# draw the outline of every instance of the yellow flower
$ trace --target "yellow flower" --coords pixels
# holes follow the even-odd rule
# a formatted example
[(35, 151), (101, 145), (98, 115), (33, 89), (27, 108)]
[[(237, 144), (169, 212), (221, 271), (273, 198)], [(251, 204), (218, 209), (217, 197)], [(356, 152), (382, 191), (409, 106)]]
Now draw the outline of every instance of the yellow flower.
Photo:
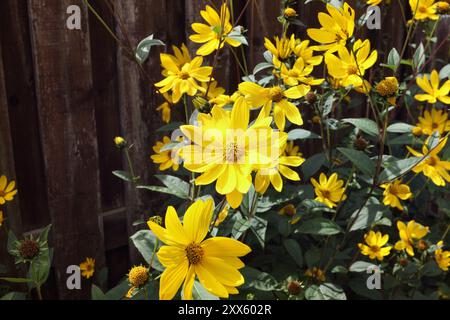
[(297, 15), (297, 13), (295, 9), (289, 7), (284, 10), (284, 16), (288, 18), (296, 17)]
[(414, 256), (414, 252), (413, 247), (416, 240), (419, 240), (426, 236), (429, 231), (429, 228), (422, 225), (418, 223), (413, 220), (410, 220), (407, 225), (401, 221), (397, 221), (397, 226), (399, 233), (400, 240), (395, 244), (395, 248), (397, 251), (401, 251), (405, 250), (410, 256)]
[(450, 169), (450, 162), (446, 161), (441, 161), (438, 155), (446, 145), (448, 138), (442, 138), (434, 149), (430, 151), (427, 146), (429, 140), (428, 138), (422, 148), (422, 153), (418, 152), (411, 148), (412, 147), (407, 146), (408, 151), (416, 157), (420, 157), (422, 158), (427, 156), (427, 158), (414, 167), (412, 171), (416, 173), (422, 173), (431, 179), (435, 185), (440, 186), (446, 186), (446, 181), (450, 183), (450, 176), (448, 172)]
[(4, 220), (4, 216), (3, 211), (0, 210), (0, 228), (3, 224)]
[(396, 77), (386, 77), (386, 78), (379, 82), (377, 86), (376, 87), (376, 91), (383, 97), (389, 97), (394, 95), (398, 93), (399, 87), (398, 81)]
[(450, 90), (450, 80), (447, 80), (439, 89), (440, 81), (439, 75), (436, 70), (432, 70), (429, 80), (425, 74), (422, 78), (417, 76), (416, 80), (417, 84), (420, 88), (426, 92), (426, 94), (419, 94), (415, 95), (415, 99), (419, 101), (426, 101), (432, 104), (436, 103), (438, 100), (445, 104), (450, 104), (450, 98), (449, 94)]
[(237, 287), (244, 283), (244, 279), (239, 270), (245, 266), (239, 258), (248, 254), (252, 250), (248, 246), (234, 239), (219, 237), (205, 239), (209, 231), (214, 209), (214, 201), (210, 199), (205, 201), (198, 200), (187, 209), (181, 224), (176, 211), (173, 207), (169, 207), (166, 212), (165, 223), (166, 229), (150, 222), (150, 228), (154, 233), (165, 245), (160, 248), (157, 255), (160, 262), (166, 268), (161, 276), (159, 296), (161, 300), (171, 300), (175, 295), (183, 284), (183, 299), (192, 301), (192, 293), (194, 282), (197, 277), (204, 288), (215, 296), (222, 298), (228, 298), (230, 294), (238, 294)]
[(450, 266), (450, 251), (444, 251), (443, 248), (444, 244), (442, 240), (437, 243), (438, 248), (435, 252), (435, 259), (440, 269), (447, 272)]
[(358, 244), (359, 250), (360, 248), (362, 254), (366, 256), (373, 260), (376, 259), (383, 262), (384, 257), (389, 255), (392, 248), (392, 246), (385, 246), (389, 239), (389, 235), (383, 235), (379, 232), (370, 231), (369, 233), (364, 236), (365, 244), (361, 243)]
[(426, 110), (424, 113), (423, 117), (421, 116), (418, 118), (419, 122), (416, 126), (421, 129), (423, 134), (430, 135), (437, 131), (442, 136), (445, 132), (450, 131), (450, 122), (448, 119), (448, 113), (443, 110), (438, 110), (434, 108), (430, 111)]
[(136, 266), (132, 268), (129, 272), (128, 276), (128, 280), (131, 285), (136, 288), (139, 288), (143, 286), (148, 282), (149, 276), (148, 272), (149, 270), (145, 267), (141, 265), (142, 266)]
[(295, 156), (302, 157), (303, 155), (300, 151), (299, 146), (294, 145), (294, 141), (289, 141), (288, 143), (287, 141), (286, 147), (284, 153), (285, 156)]
[(370, 6), (376, 6), (380, 4), (383, 0), (367, 0), (367, 4)]
[(287, 134), (275, 132), (270, 126), (272, 117), (258, 118), (249, 128), (250, 116), (250, 110), (244, 98), (239, 97), (230, 113), (219, 107), (213, 107), (211, 114), (200, 114), (198, 118), (198, 126), (182, 126), (181, 130), (193, 144), (185, 147), (181, 151), (186, 169), (193, 172), (202, 173), (195, 181), (197, 185), (208, 185), (216, 181), (216, 191), (222, 195), (226, 195), (228, 203), (235, 209), (241, 204), (243, 197), (249, 190), (252, 183), (251, 173), (255, 165), (268, 165), (279, 157), (279, 151), (287, 141)]
[(307, 40), (301, 41), (297, 39), (295, 43), (295, 45), (293, 49), (293, 53), (299, 58), (302, 58), (305, 64), (308, 65), (316, 66), (321, 64), (323, 60), (323, 56), (314, 56), (314, 52), (317, 48), (318, 47), (309, 46), (310, 42), (311, 41)]
[(311, 28), (307, 30), (307, 33), (310, 38), (323, 45), (318, 47), (318, 50), (333, 52), (337, 50), (340, 46), (345, 46), (347, 40), (353, 36), (355, 25), (355, 11), (345, 2), (342, 8), (335, 8), (332, 4), (327, 4), (326, 7), (329, 14), (323, 13), (322, 12), (318, 14), (318, 18), (321, 25), (321, 29)]
[(310, 269), (309, 269), (305, 272), (305, 276), (309, 277), (316, 281), (321, 282), (325, 282), (326, 280), (326, 278), (324, 272), (320, 268), (314, 267)]
[(151, 156), (151, 158), (155, 164), (160, 164), (159, 171), (163, 171), (167, 170), (171, 168), (176, 172), (179, 168), (179, 161), (178, 154), (172, 150), (161, 151), (161, 149), (168, 145), (172, 143), (170, 137), (163, 137), (163, 141), (159, 141), (153, 146), (153, 150), (155, 154)]
[(271, 165), (267, 166), (261, 166), (257, 172), (255, 179), (255, 191), (260, 194), (264, 194), (267, 190), (271, 183), (274, 188), (277, 192), (281, 192), (283, 188), (283, 183), (282, 176), (292, 181), (300, 181), (299, 174), (288, 167), (298, 167), (305, 162), (305, 159), (298, 156), (284, 156), (284, 148), (280, 150), (280, 157), (276, 159), (276, 163), (272, 163)]
[(238, 47), (242, 44), (228, 36), (233, 29), (233, 27), (230, 21), (230, 12), (227, 5), (224, 3), (221, 7), (220, 16), (211, 6), (207, 5), (205, 10), (200, 11), (202, 18), (209, 24), (193, 23), (192, 26), (193, 31), (198, 33), (190, 36), (190, 40), (196, 43), (205, 43), (197, 50), (197, 55), (206, 56), (217, 50), (223, 48), (226, 43), (234, 47)]
[(435, 0), (409, 0), (409, 2), (413, 16), (413, 20), (425, 20), (427, 19), (436, 20), (440, 17), (439, 16), (436, 11), (437, 11)]
[(352, 51), (349, 52), (347, 48), (343, 46), (338, 47), (338, 54), (339, 58), (333, 54), (329, 53), (325, 55), (325, 62), (326, 62), (329, 74), (334, 78), (339, 80), (341, 85), (345, 87), (349, 86), (360, 87), (364, 85), (363, 78), (366, 71), (374, 65), (378, 57), (376, 50), (370, 51), (371, 47), (369, 40), (362, 41), (358, 40), (354, 43)]
[(291, 122), (297, 125), (303, 125), (303, 120), (298, 108), (291, 102), (287, 99), (299, 99), (307, 94), (310, 90), (310, 86), (304, 85), (300, 85), (286, 90), (279, 86), (275, 86), (270, 88), (264, 88), (255, 83), (249, 82), (244, 82), (239, 85), (239, 91), (245, 95), (250, 105), (256, 108), (263, 106), (262, 112), (263, 116), (269, 116), (273, 106), (273, 114), (276, 125), (282, 131), (284, 131), (286, 121), (286, 117)]
[(92, 258), (86, 258), (86, 261), (81, 263), (79, 267), (82, 272), (82, 276), (86, 278), (86, 279), (90, 279), (94, 274), (95, 270), (95, 260)]
[(123, 137), (117, 136), (119, 137), (115, 137), (114, 140), (115, 146), (119, 149), (123, 149), (127, 147), (127, 142)]
[(436, 7), (437, 13), (442, 14), (446, 14), (450, 13), (450, 3), (444, 1), (440, 1), (435, 3)]
[(168, 123), (170, 122), (171, 118), (171, 107), (174, 103), (172, 97), (167, 93), (163, 93), (164, 98), (165, 100), (157, 109), (157, 111), (161, 111), (162, 118), (163, 122)]
[(303, 58), (298, 58), (295, 63), (292, 69), (288, 69), (285, 64), (281, 64), (281, 77), (286, 85), (291, 86), (297, 86), (302, 84), (313, 85), (319, 85), (323, 83), (324, 79), (315, 79), (309, 76), (313, 70), (313, 65), (305, 65)]
[(287, 205), (281, 209), (280, 209), (278, 213), (283, 216), (285, 216), (289, 218), (291, 218), (290, 223), (292, 225), (293, 225), (297, 224), (300, 220), (302, 218), (298, 217), (293, 218), (296, 215), (297, 211), (295, 206), (291, 204), (289, 204)]
[(406, 184), (402, 184), (402, 180), (396, 180), (390, 183), (380, 185), (381, 188), (385, 189), (384, 194), (383, 192), (384, 197), (383, 202), (386, 206), (397, 208), (403, 212), (403, 207), (401, 204), (399, 199), (406, 200), (412, 197), (409, 186)]
[(150, 228), (150, 222), (156, 223), (157, 224), (161, 226), (163, 225), (163, 220), (161, 216), (157, 215), (158, 216), (153, 216), (148, 219), (147, 224)]
[(230, 209), (229, 205), (226, 205), (223, 210), (219, 213), (214, 225), (216, 228), (219, 227), (222, 222), (228, 217), (229, 209)]
[(207, 99), (210, 100), (214, 99), (221, 95), (225, 94), (225, 89), (221, 87), (219, 87), (217, 81), (213, 81), (210, 83), (202, 83), (200, 89), (199, 89), (203, 97), (205, 95), (208, 90), (208, 94)]
[[(168, 58), (172, 59), (173, 63), (180, 69), (186, 64), (190, 63), (192, 60), (190, 55), (188, 49), (185, 44), (182, 44), (181, 48), (175, 47), (177, 46), (172, 46), (172, 47), (174, 54), (166, 54)], [(165, 76), (169, 75), (168, 74), (168, 70), (164, 69), (162, 73)]]
[(12, 201), (14, 197), (17, 193), (18, 192), (15, 188), (15, 181), (11, 181), (8, 185), (8, 182), (6, 176), (2, 175), (0, 178), (0, 205), (4, 205), (7, 201)]
[(212, 67), (202, 67), (203, 59), (202, 57), (196, 57), (190, 62), (185, 64), (180, 68), (168, 54), (161, 54), (160, 57), (163, 67), (167, 70), (167, 77), (154, 85), (160, 88), (159, 93), (165, 93), (172, 90), (172, 95), (173, 103), (177, 103), (185, 93), (190, 96), (194, 96), (200, 88), (197, 82), (209, 82), (212, 71)]
[(231, 95), (232, 96), (228, 95), (222, 94), (210, 100), (210, 103), (214, 105), (222, 108), (228, 105), (234, 105), (234, 104), (239, 96), (240, 98), (241, 94), (238, 92), (236, 92)]
[(274, 58), (274, 65), (280, 68), (280, 63), (285, 61), (292, 55), (294, 46), (296, 41), (294, 35), (290, 35), (292, 36), (289, 38), (282, 37), (284, 38), (275, 37), (275, 44), (267, 38), (265, 38), (265, 42), (264, 44), (267, 50), (271, 52)]
[(324, 173), (321, 173), (319, 178), (320, 184), (316, 179), (312, 178), (311, 181), (315, 189), (316, 201), (326, 204), (330, 208), (336, 207), (339, 202), (343, 201), (347, 198), (345, 194), (345, 188), (343, 188), (344, 182), (343, 180), (338, 180), (338, 175), (335, 173), (332, 174), (328, 180), (327, 177)]

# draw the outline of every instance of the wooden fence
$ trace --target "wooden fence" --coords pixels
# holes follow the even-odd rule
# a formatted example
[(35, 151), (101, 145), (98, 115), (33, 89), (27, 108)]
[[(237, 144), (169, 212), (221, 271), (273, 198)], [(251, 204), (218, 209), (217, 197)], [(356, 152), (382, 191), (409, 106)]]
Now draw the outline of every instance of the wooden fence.
[[(144, 66), (146, 77), (80, 0), (1, 0), (0, 6), (0, 173), (17, 180), (19, 191), (18, 199), (6, 207), (9, 224), (18, 235), (35, 233), (48, 224), (53, 224), (50, 241), (54, 250), (54, 264), (49, 282), (44, 289), (44, 299), (76, 299), (89, 297), (90, 286), (88, 281), (83, 282), (83, 291), (69, 291), (66, 287), (66, 269), (68, 265), (78, 264), (87, 257), (95, 257), (98, 270), (105, 266), (109, 268), (109, 285), (117, 284), (133, 263), (138, 263), (139, 258), (127, 239), (136, 231), (133, 222), (152, 213), (163, 213), (158, 195), (134, 190), (114, 177), (110, 171), (121, 169), (124, 163), (121, 153), (113, 146), (113, 137), (122, 135), (135, 146), (131, 155), (142, 180), (151, 183), (157, 167), (150, 162), (151, 147), (159, 137), (154, 131), (162, 125), (156, 106), (161, 102), (151, 85), (161, 78), (157, 48)], [(201, 20), (199, 12), (209, 0), (90, 0), (93, 5), (122, 41), (135, 47), (140, 40), (152, 33), (168, 45), (184, 43), (191, 32), (190, 23)], [(282, 29), (276, 19), (279, 14), (280, 0), (234, 0), (235, 12), (247, 8), (239, 23), (248, 27), (249, 46), (246, 50), (248, 61), (252, 67), (262, 59), (264, 36), (278, 35)], [(362, 31), (382, 53), (388, 53), (391, 47), (400, 48), (406, 36), (397, 0), (393, 2), (383, 21), (383, 30)], [(215, 75), (221, 85), (230, 90), (234, 89), (241, 75), (229, 52), (225, 51), (221, 58)], [(317, 12), (325, 7), (317, 1), (306, 5), (300, 0), (298, 6), (299, 18), (309, 26), (317, 26)], [(82, 30), (70, 30), (66, 29), (67, 9), (71, 5), (79, 5), (82, 12)], [(14, 269), (7, 253), (0, 251), (0, 262)], [(448, 23), (439, 27), (440, 37), (448, 37)], [(304, 27), (296, 27), (293, 31), (301, 38), (306, 38)], [(6, 239), (4, 231), (0, 230), (0, 246), (3, 250)], [(448, 43), (440, 49), (448, 61)]]

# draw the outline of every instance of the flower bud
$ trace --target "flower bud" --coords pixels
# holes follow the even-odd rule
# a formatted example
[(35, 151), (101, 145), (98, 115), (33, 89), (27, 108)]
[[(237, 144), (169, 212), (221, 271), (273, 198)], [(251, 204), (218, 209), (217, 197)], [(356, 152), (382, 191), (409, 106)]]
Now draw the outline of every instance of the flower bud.
[(127, 147), (127, 141), (123, 138), (119, 136), (115, 138), (114, 141), (115, 144), (118, 149), (123, 149)]
[(297, 13), (295, 9), (288, 7), (290, 8), (286, 8), (284, 12), (284, 16), (288, 18), (292, 18), (297, 16)]

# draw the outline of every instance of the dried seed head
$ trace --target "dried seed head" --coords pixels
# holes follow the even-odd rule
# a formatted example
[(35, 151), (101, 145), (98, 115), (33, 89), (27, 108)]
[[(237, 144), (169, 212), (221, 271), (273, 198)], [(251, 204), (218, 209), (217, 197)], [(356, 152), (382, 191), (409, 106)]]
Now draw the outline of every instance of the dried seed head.
[(20, 244), (18, 249), (21, 256), (23, 258), (27, 260), (31, 260), (39, 255), (40, 249), (39, 245), (35, 240), (31, 239), (24, 239)]
[(292, 281), (288, 283), (287, 289), (290, 295), (298, 295), (301, 291), (302, 287), (300, 286), (303, 285), (299, 282), (297, 281)]

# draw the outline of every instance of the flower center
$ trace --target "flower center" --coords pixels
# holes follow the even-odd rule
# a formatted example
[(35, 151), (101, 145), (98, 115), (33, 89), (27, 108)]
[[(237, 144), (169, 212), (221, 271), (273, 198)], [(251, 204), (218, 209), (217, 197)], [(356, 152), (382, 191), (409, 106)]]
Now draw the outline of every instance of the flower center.
[(426, 160), (428, 165), (431, 166), (436, 166), (438, 161), (435, 157), (430, 157)]
[(357, 67), (353, 65), (349, 65), (347, 68), (348, 74), (353, 75), (353, 74), (357, 74), (358, 70), (358, 68)]
[(279, 87), (274, 87), (270, 89), (270, 97), (273, 102), (280, 102), (283, 98), (283, 92), (281, 88)]
[(184, 71), (182, 71), (179, 73), (179, 77), (184, 80), (187, 80), (190, 76), (188, 72), (183, 70)]
[(6, 196), (6, 194), (4, 190), (0, 190), (0, 197), (2, 197)]
[(434, 129), (436, 129), (440, 126), (436, 123), (432, 123), (432, 128)]
[(330, 197), (330, 191), (326, 190), (322, 190), (322, 193), (323, 197), (329, 199)]
[(420, 7), (419, 5), (418, 11), (422, 13), (426, 13), (427, 11), (427, 7), (423, 5), (421, 5)]
[(235, 142), (228, 144), (225, 149), (225, 153), (224, 155), (226, 162), (231, 163), (235, 163), (239, 162), (243, 155), (244, 154), (242, 146)]
[(186, 257), (187, 257), (190, 264), (193, 265), (200, 263), (204, 255), (204, 252), (202, 248), (199, 244), (193, 243), (189, 245), (188, 245), (185, 250), (186, 252)]

